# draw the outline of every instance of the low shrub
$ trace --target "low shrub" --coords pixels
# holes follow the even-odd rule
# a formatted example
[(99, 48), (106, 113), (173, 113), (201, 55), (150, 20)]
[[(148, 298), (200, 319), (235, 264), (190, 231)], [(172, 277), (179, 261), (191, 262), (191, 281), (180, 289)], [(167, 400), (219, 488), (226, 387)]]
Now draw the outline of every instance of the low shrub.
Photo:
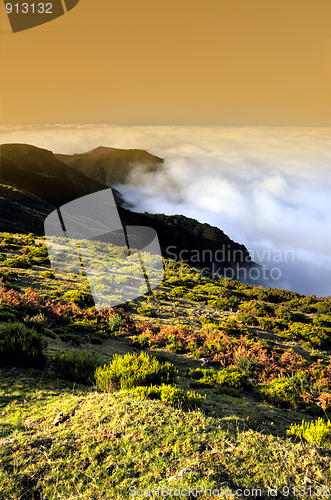
[(236, 320), (239, 322), (241, 322), (248, 325), (258, 325), (259, 323), (257, 319), (253, 315), (243, 312), (236, 314)]
[(98, 388), (103, 392), (121, 390), (127, 390), (137, 386), (142, 386), (159, 385), (163, 383), (168, 384), (174, 384), (178, 377), (178, 371), (170, 362), (161, 363), (154, 357), (150, 356), (145, 353), (138, 355), (129, 353), (121, 357), (115, 354), (111, 363), (102, 367), (97, 368), (95, 375)]
[(170, 296), (171, 295), (175, 297), (183, 297), (183, 295), (187, 292), (186, 287), (182, 286), (181, 286), (173, 288), (170, 292)]
[(63, 300), (70, 302), (74, 302), (82, 307), (85, 305), (93, 305), (94, 303), (92, 293), (81, 290), (69, 290), (63, 294)]
[(30, 329), (21, 323), (15, 322), (4, 326), (0, 327), (0, 366), (5, 366), (12, 365), (16, 366), (42, 368), (46, 363), (46, 359), (44, 352), (47, 346), (47, 342), (41, 334), (34, 329)]
[(25, 316), (23, 321), (26, 325), (30, 327), (34, 327), (37, 331), (43, 331), (43, 329), (47, 321), (45, 316), (40, 312), (40, 313), (31, 317), (29, 315)]
[(157, 316), (155, 311), (153, 308), (146, 306), (148, 307), (144, 306), (146, 307), (139, 307), (137, 310), (138, 314), (148, 317), (152, 317), (153, 318)]
[(145, 334), (142, 334), (138, 336), (132, 338), (131, 341), (132, 346), (137, 348), (140, 349), (147, 349), (149, 346), (149, 336)]
[(237, 391), (243, 391), (244, 385), (246, 379), (245, 375), (239, 370), (235, 367), (228, 367), (218, 372), (217, 381), (220, 386), (226, 387), (230, 389), (233, 389)]
[(235, 367), (228, 367), (218, 371), (211, 369), (206, 369), (200, 368), (189, 370), (189, 376), (198, 381), (195, 383), (190, 383), (191, 387), (206, 387), (215, 386), (219, 392), (225, 392), (231, 395), (239, 395), (246, 383), (246, 375)]
[(73, 346), (78, 347), (82, 342), (81, 338), (77, 335), (72, 334), (68, 333), (61, 333), (60, 332), (59, 337), (63, 342), (67, 343), (71, 343)]
[(238, 302), (234, 297), (229, 297), (231, 298), (222, 298), (218, 299), (208, 300), (208, 304), (213, 307), (222, 311), (226, 311), (235, 306)]
[(259, 362), (257, 358), (249, 353), (244, 357), (245, 356), (237, 356), (235, 359), (236, 365), (238, 369), (242, 372), (244, 372), (249, 376), (253, 376), (256, 372), (256, 371), (259, 366)]
[(96, 382), (94, 374), (97, 367), (103, 364), (104, 360), (84, 351), (64, 351), (66, 352), (56, 353), (52, 359), (52, 366), (57, 376), (66, 380), (87, 385), (91, 385)]
[(292, 424), (290, 428), (287, 431), (287, 435), (296, 439), (304, 439), (311, 443), (323, 443), (331, 441), (331, 421), (328, 419), (326, 423), (323, 418), (318, 418), (315, 422), (308, 422), (302, 421), (302, 425), (296, 424)]
[(28, 262), (22, 259), (5, 259), (2, 264), (4, 267), (17, 268), (27, 269), (32, 267), (32, 265)]
[(252, 301), (248, 301), (240, 304), (239, 306), (241, 311), (247, 313), (257, 316), (263, 317), (268, 315), (273, 312), (273, 307), (264, 303), (259, 301), (254, 300)]
[(125, 325), (125, 323), (124, 321), (119, 314), (116, 314), (116, 315), (110, 318), (108, 322), (108, 325), (111, 332), (117, 331), (120, 327)]
[(82, 321), (76, 320), (78, 321), (75, 321), (70, 325), (73, 330), (87, 335), (94, 333), (98, 328), (96, 324), (90, 321), (86, 320), (80, 320)]
[(49, 271), (44, 271), (39, 274), (44, 278), (55, 279), (55, 274), (53, 272)]
[(4, 322), (7, 323), (11, 322), (12, 323), (16, 321), (16, 318), (14, 314), (8, 311), (1, 311), (0, 309), (0, 322)]
[(296, 410), (300, 408), (302, 400), (293, 380), (291, 377), (280, 377), (275, 379), (268, 384), (257, 384), (254, 389), (254, 392), (257, 397), (279, 407), (289, 407)]
[(293, 315), (292, 314), (287, 308), (281, 306), (275, 308), (275, 314), (277, 317), (286, 321), (289, 321), (293, 319)]
[(176, 387), (172, 385), (167, 384), (163, 384), (160, 386), (139, 386), (134, 388), (133, 391), (136, 395), (142, 399), (155, 399), (160, 400), (169, 404), (182, 407), (185, 409), (190, 409), (201, 408), (206, 397), (192, 391), (185, 391)]
[(48, 329), (45, 329), (43, 333), (46, 337), (48, 337), (52, 339), (56, 339), (56, 334), (52, 331)]

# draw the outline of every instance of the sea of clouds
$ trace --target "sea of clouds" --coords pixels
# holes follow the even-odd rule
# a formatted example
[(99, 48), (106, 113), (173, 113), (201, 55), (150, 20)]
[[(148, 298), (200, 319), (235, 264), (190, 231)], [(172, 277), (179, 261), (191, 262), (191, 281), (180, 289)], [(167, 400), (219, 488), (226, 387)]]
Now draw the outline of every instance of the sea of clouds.
[(22, 142), (49, 149), (56, 153), (74, 154), (87, 151), (100, 145), (121, 148), (134, 148), (143, 149), (165, 159), (164, 168), (158, 172), (146, 175), (138, 165), (125, 186), (116, 186), (133, 206), (136, 211), (171, 214), (182, 214), (218, 227), (232, 239), (246, 246), (257, 263), (280, 271), (272, 273), (279, 279), (270, 280), (270, 285), (286, 288), (306, 294), (331, 295), (331, 128), (285, 127), (199, 127), (80, 125), (16, 127), (12, 126), (2, 127), (1, 143)]

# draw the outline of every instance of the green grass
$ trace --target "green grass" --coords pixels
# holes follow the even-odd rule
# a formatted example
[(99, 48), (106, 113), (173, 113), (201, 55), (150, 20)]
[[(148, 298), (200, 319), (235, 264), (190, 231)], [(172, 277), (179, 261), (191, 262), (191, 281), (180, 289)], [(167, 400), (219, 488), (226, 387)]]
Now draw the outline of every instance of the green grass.
[[(330, 484), (329, 453), (328, 448), (318, 449), (306, 443), (295, 443), (285, 437), (251, 430), (247, 427), (245, 418), (236, 415), (236, 404), (232, 409), (232, 418), (225, 413), (217, 417), (209, 417), (200, 411), (185, 411), (154, 400), (141, 400), (130, 393), (101, 394), (96, 391), (45, 377), (33, 370), (1, 371), (2, 389), (0, 396), (1, 412), (0, 439), (8, 438), (13, 441), (0, 445), (0, 460), (2, 464), (0, 499), (38, 498), (77, 499), (118, 499), (129, 498), (129, 487), (154, 489), (170, 485), (167, 479), (188, 466), (200, 471), (171, 485), (183, 487), (202, 485), (209, 488), (230, 487), (261, 488), (265, 496), (269, 486), (281, 488), (287, 485), (301, 487), (306, 476), (314, 484)], [(65, 420), (57, 425), (53, 424), (55, 418), (62, 411)]]

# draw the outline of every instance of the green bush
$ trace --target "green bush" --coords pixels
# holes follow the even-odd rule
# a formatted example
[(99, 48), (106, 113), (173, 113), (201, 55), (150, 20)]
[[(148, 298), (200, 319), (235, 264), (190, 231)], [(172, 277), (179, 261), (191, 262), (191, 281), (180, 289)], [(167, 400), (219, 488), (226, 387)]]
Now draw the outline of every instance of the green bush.
[(1, 311), (0, 309), (0, 322), (4, 322), (6, 323), (11, 322), (15, 322), (16, 320), (16, 318), (14, 314), (8, 311)]
[(0, 366), (14, 365), (15, 366), (30, 367), (41, 368), (45, 366), (46, 360), (44, 352), (47, 346), (47, 342), (41, 334), (32, 329), (27, 328), (26, 326), (18, 322), (14, 322), (4, 326), (0, 327)]
[(273, 322), (271, 319), (263, 317), (258, 317), (257, 319), (260, 327), (267, 330), (271, 330), (273, 327)]
[(254, 392), (257, 397), (279, 407), (289, 407), (296, 410), (300, 408), (302, 400), (294, 379), (291, 377), (280, 377), (275, 379), (268, 384), (257, 384), (254, 389)]
[(139, 355), (129, 353), (123, 356), (114, 355), (113, 360), (109, 365), (100, 366), (95, 372), (95, 376), (98, 388), (102, 391), (106, 391), (127, 390), (137, 386), (145, 386), (175, 383), (178, 377), (178, 371), (170, 362), (160, 363), (156, 358), (143, 353)]
[(239, 356), (235, 359), (237, 368), (242, 372), (244, 372), (249, 376), (253, 376), (255, 373), (259, 365), (259, 362), (257, 358), (250, 354), (249, 354), (245, 356), (247, 357)]
[(26, 261), (27, 260), (19, 259), (5, 259), (2, 264), (4, 267), (17, 268), (27, 269), (32, 267), (33, 266)]
[(275, 308), (275, 314), (277, 317), (286, 321), (289, 321), (293, 319), (293, 315), (292, 314), (287, 308), (281, 306)]
[(141, 307), (137, 309), (138, 314), (140, 314), (147, 317), (151, 317), (153, 318), (157, 316), (155, 311), (153, 308), (146, 306), (145, 307)]
[(330, 345), (331, 335), (331, 329), (327, 328), (323, 326), (318, 326), (310, 324), (298, 323), (294, 323), (289, 326), (288, 333), (292, 335), (294, 340), (297, 340), (298, 342), (318, 347), (327, 347)]
[(302, 421), (302, 425), (296, 424), (292, 424), (290, 428), (287, 431), (287, 435), (296, 439), (300, 439), (302, 438), (311, 443), (322, 443), (331, 441), (331, 421), (328, 419), (326, 423), (322, 418), (318, 418), (318, 420), (314, 422), (308, 422)]
[(74, 346), (78, 347), (82, 342), (80, 337), (78, 335), (74, 335), (69, 333), (61, 333), (60, 332), (59, 337), (62, 341), (66, 343), (70, 343)]
[(187, 291), (185, 287), (183, 286), (179, 286), (181, 287), (177, 287), (173, 288), (170, 292), (170, 296), (171, 295), (175, 297), (183, 297), (183, 296), (186, 292)]
[(125, 323), (124, 321), (119, 314), (116, 314), (116, 315), (110, 318), (108, 322), (108, 325), (111, 332), (113, 332), (119, 329), (120, 327), (125, 325)]
[(238, 391), (242, 391), (244, 386), (245, 379), (246, 379), (245, 375), (239, 370), (235, 367), (228, 367), (223, 369), (218, 372), (217, 381), (219, 385)]
[(52, 366), (57, 376), (65, 379), (66, 380), (87, 385), (95, 384), (95, 378), (94, 374), (97, 367), (103, 364), (104, 360), (84, 351), (64, 351), (66, 352), (56, 353), (52, 359)]
[(45, 278), (53, 279), (55, 278), (55, 274), (52, 272), (48, 271), (44, 271), (40, 273), (41, 276)]
[(195, 383), (190, 383), (191, 387), (206, 387), (215, 386), (219, 392), (225, 392), (231, 395), (239, 395), (246, 383), (246, 375), (235, 367), (228, 367), (218, 371), (211, 369), (197, 368), (189, 371), (189, 376), (198, 381)]
[(132, 346), (133, 346), (139, 349), (147, 349), (149, 346), (149, 336), (145, 334), (141, 334), (141, 335), (132, 338), (131, 341)]
[(75, 321), (70, 325), (73, 330), (78, 332), (81, 333), (87, 334), (87, 335), (95, 332), (98, 328), (98, 326), (94, 323), (90, 321), (86, 320), (80, 320), (82, 321), (76, 320), (78, 321)]
[(90, 305), (94, 304), (93, 298), (90, 292), (88, 292), (81, 290), (69, 290), (63, 294), (63, 300), (76, 303), (82, 307), (85, 305)]
[(254, 300), (252, 301), (248, 301), (240, 304), (239, 306), (241, 311), (247, 313), (257, 316), (263, 317), (264, 316), (268, 316), (272, 311), (273, 313), (273, 307), (270, 305), (266, 305), (265, 303)]
[(257, 319), (253, 315), (243, 312), (236, 314), (236, 321), (241, 322), (248, 325), (258, 325), (259, 323)]
[(233, 307), (237, 304), (238, 301), (232, 297), (228, 298), (222, 298), (218, 299), (208, 300), (209, 305), (222, 311), (226, 311)]
[(142, 399), (155, 399), (163, 401), (169, 404), (177, 406), (181, 406), (186, 409), (191, 409), (200, 408), (203, 404), (206, 397), (192, 391), (185, 391), (176, 387), (172, 385), (167, 384), (163, 384), (160, 386), (139, 386), (134, 388), (133, 391), (136, 394)]

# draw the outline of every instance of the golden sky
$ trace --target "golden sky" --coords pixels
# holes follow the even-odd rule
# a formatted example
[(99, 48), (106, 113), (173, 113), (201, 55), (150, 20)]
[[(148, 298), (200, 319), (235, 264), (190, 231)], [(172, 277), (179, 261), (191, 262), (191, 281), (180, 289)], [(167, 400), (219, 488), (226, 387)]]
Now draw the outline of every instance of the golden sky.
[(148, 125), (184, 124), (201, 125), (280, 125), (331, 126), (331, 0), (120, 0), (80, 0), (79, 4), (65, 15), (44, 25), (12, 35), (3, 2), (1, 7), (1, 124), (102, 123)]

